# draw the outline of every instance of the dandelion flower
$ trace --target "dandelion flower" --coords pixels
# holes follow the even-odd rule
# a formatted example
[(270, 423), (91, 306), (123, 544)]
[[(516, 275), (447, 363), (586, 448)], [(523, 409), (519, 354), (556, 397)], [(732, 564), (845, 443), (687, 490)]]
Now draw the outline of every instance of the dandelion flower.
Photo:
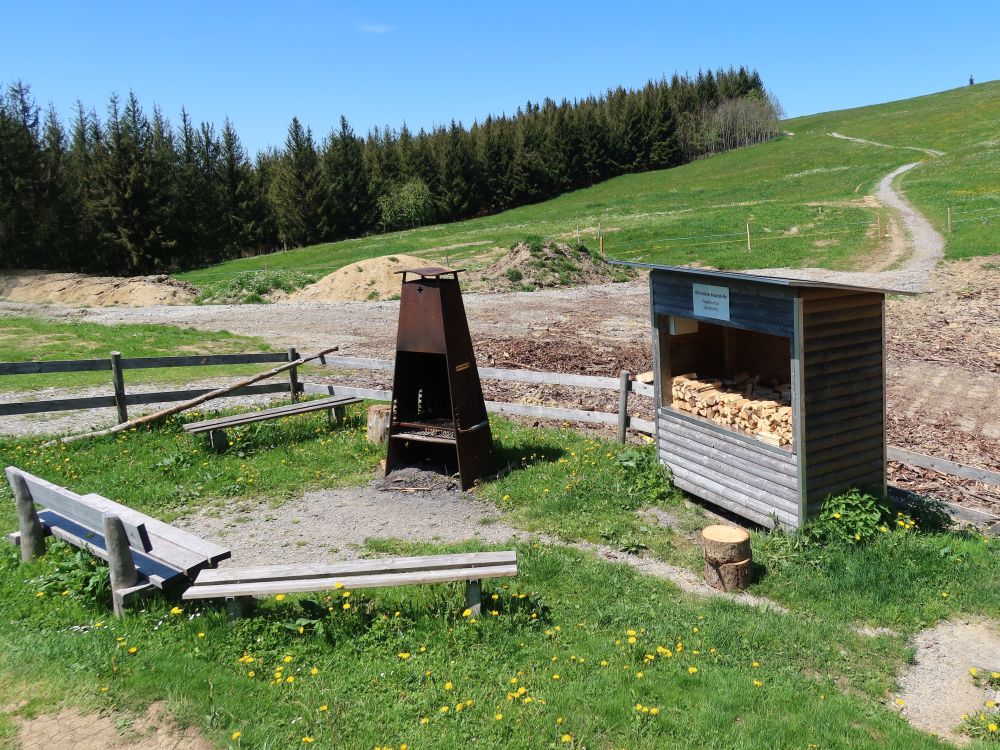
[(569, 734), (563, 734), (561, 738), (562, 743), (567, 744), (572, 742), (573, 740), (572, 736)]
[(327, 712), (328, 710), (328, 705), (324, 704), (319, 707), (319, 711), (322, 712)]
[(753, 681), (753, 685), (756, 687), (761, 687), (763, 684), (761, 680), (756, 679), (754, 680)]
[(233, 740), (237, 740), (241, 737), (242, 733), (240, 731), (236, 731), (232, 733), (231, 738)]
[(295, 677), (292, 675), (290, 675), (285, 678), (286, 683), (292, 683), (295, 681)]
[(994, 733), (998, 731), (998, 725), (994, 723), (990, 723), (988, 726), (988, 730), (992, 733)]
[(175, 606), (169, 611), (173, 615), (179, 615), (183, 613), (183, 609), (180, 607)]
[(314, 676), (318, 674), (320, 670), (316, 667), (314, 667), (310, 669), (310, 674)]
[(311, 736), (305, 736), (302, 738), (302, 742), (306, 744), (310, 744), (314, 742), (314, 738)]
[(278, 594), (275, 596), (275, 600), (281, 602), (279, 601), (283, 601), (286, 597), (286, 594)]
[(644, 673), (641, 671), (640, 671), (636, 673), (636, 678), (639, 679), (643, 679), (644, 677)]
[(425, 725), (429, 724), (430, 720), (429, 717), (423, 717), (419, 720), (421, 725)]
[(198, 638), (205, 638), (206, 636), (204, 632), (198, 632), (197, 635)]
[(978, 673), (978, 671), (976, 667), (973, 667), (969, 668), (969, 673), (972, 677), (976, 677)]
[(447, 681), (444, 685), (444, 690), (449, 691), (453, 689), (453, 684), (451, 681)]
[(905, 704), (905, 700), (901, 698), (897, 698), (895, 701), (896, 704), (900, 706), (904, 706)]
[(446, 714), (450, 711), (450, 707), (445, 705), (440, 707), (439, 712), (442, 714)]
[(752, 667), (754, 668), (758, 668), (760, 667), (760, 663), (757, 661), (753, 661), (752, 663)]
[(128, 653), (133, 655), (137, 653), (138, 648), (133, 646), (128, 649)]
[(408, 652), (401, 652), (396, 655), (402, 660), (408, 660), (411, 656), (412, 655)]
[(556, 680), (557, 681), (561, 679), (560, 675), (557, 673), (552, 675), (552, 680)]
[(689, 666), (688, 669), (688, 673), (693, 675), (697, 673), (699, 669), (695, 666)]
[(247, 673), (247, 677), (250, 678), (256, 677), (255, 676), (255, 671), (252, 670)]
[(286, 655), (282, 658), (284, 663), (289, 663), (293, 661), (293, 657), (290, 655)]
[(495, 721), (499, 721), (503, 719), (503, 714), (501, 713), (496, 713), (494, 717)]
[(659, 708), (655, 707), (651, 707), (649, 710), (649, 714), (654, 716), (659, 714), (660, 710)]
[(462, 612), (462, 617), (470, 617), (472, 613), (472, 611), (469, 607)]
[(351, 605), (349, 602), (345, 602), (342, 607), (342, 609), (346, 611), (351, 609)]

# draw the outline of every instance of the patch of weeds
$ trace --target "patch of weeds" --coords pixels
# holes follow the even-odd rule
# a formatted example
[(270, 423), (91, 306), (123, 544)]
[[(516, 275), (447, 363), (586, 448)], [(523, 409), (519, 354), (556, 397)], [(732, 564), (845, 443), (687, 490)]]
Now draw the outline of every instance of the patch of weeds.
[(512, 282), (520, 282), (523, 278), (523, 273), (519, 270), (515, 268), (509, 268), (506, 273), (507, 278)]
[(197, 301), (208, 303), (265, 303), (267, 295), (278, 291), (289, 293), (315, 282), (318, 278), (316, 274), (291, 270), (267, 270), (263, 271), (242, 271), (222, 285), (214, 288)]
[(380, 296), (378, 290), (372, 290), (366, 297), (366, 301), (375, 301), (379, 300)]
[(41, 575), (29, 582), (36, 590), (36, 598), (43, 598), (49, 596), (80, 596), (96, 601), (104, 601), (110, 599), (110, 586), (107, 566), (96, 557), (82, 550), (77, 549), (62, 541), (56, 540), (50, 544), (44, 557), (45, 570)]

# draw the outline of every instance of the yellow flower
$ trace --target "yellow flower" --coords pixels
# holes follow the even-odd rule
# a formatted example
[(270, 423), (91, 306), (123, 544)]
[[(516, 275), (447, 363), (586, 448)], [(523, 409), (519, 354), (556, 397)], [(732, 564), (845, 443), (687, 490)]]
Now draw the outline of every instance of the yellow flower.
[(236, 740), (240, 738), (242, 734), (240, 731), (236, 731), (232, 733), (231, 738), (232, 740)]
[(991, 722), (988, 726), (988, 730), (991, 732), (997, 732), (998, 728), (997, 724)]
[(410, 658), (411, 654), (408, 652), (401, 652), (396, 655), (402, 660), (406, 660)]
[(753, 661), (752, 663), (752, 667), (754, 668), (758, 668), (760, 667), (760, 663), (757, 661)]
[(637, 643), (637, 638), (634, 636), (629, 636), (627, 640), (629, 644), (633, 644), (633, 645)]
[(278, 594), (275, 596), (275, 600), (281, 602), (279, 601), (283, 601), (286, 597), (286, 594)]
[(688, 673), (691, 674), (695, 674), (698, 672), (698, 668), (695, 666), (689, 666), (688, 669)]
[(283, 662), (285, 663), (289, 663), (293, 661), (293, 657), (289, 655), (285, 655), (283, 658)]
[(204, 638), (206, 637), (204, 632), (198, 632), (197, 635), (198, 638)]
[(969, 674), (974, 677), (976, 677), (978, 673), (978, 671), (976, 667), (971, 667), (969, 670)]
[(628, 630), (626, 634), (629, 636), (635, 636), (637, 635), (637, 631), (631, 629), (629, 630)]
[(564, 722), (564, 718), (562, 717), (558, 717), (556, 720), (556, 724), (558, 725), (562, 725)]
[(173, 615), (179, 615), (183, 613), (183, 609), (180, 607), (175, 606), (169, 611)]
[(344, 586), (344, 584), (340, 582), (336, 582), (334, 588), (340, 590), (338, 589), (342, 589)]
[(762, 681), (756, 679), (754, 680), (753, 681), (753, 685), (757, 687), (759, 687), (763, 685)]
[(660, 709), (656, 707), (651, 707), (649, 710), (650, 715), (658, 715), (660, 711)]
[(572, 736), (569, 734), (563, 734), (561, 738), (562, 743), (567, 744), (567, 743), (571, 743), (573, 740)]
[(288, 683), (292, 683), (295, 681), (295, 677), (292, 675), (288, 675), (290, 676), (287, 676), (285, 681)]
[(255, 671), (250, 670), (247, 674), (248, 677), (251, 678), (255, 677)]
[(447, 681), (444, 685), (444, 690), (449, 691), (453, 689), (453, 684), (451, 681)]
[(496, 721), (499, 721), (503, 719), (503, 714), (501, 713), (497, 713), (494, 717)]
[(351, 609), (351, 605), (349, 602), (345, 602), (342, 607), (344, 611), (345, 610), (349, 610)]
[(428, 717), (423, 717), (419, 720), (421, 725), (425, 725), (429, 724), (430, 720)]
[(138, 648), (133, 646), (128, 649), (128, 653), (133, 655), (137, 653)]
[(895, 701), (896, 704), (900, 706), (904, 706), (905, 704), (905, 700), (901, 698), (897, 698)]
[(994, 708), (997, 704), (995, 700), (989, 700), (984, 704), (989, 708)]
[(644, 677), (644, 673), (641, 671), (636, 673), (636, 678), (639, 679), (643, 679)]
[(600, 664), (601, 667), (606, 667), (608, 666), (608, 662), (605, 660), (601, 660), (599, 664)]
[(301, 739), (303, 743), (310, 744), (314, 742), (314, 738), (311, 736), (305, 736)]
[(449, 712), (451, 707), (447, 706), (441, 706), (439, 710), (440, 713), (445, 714)]
[(326, 704), (319, 706), (319, 711), (322, 712), (326, 712), (328, 711), (328, 707)]
[(348, 591), (343, 591), (342, 594), (342, 598), (350, 598), (352, 592)]
[(839, 512), (835, 512), (831, 515), (836, 519), (840, 519), (841, 518), (841, 514)]
[(472, 609), (466, 608), (462, 613), (462, 617), (470, 617), (472, 613)]
[(318, 668), (314, 667), (310, 669), (310, 674), (314, 676), (318, 674), (319, 672)]
[(552, 676), (552, 680), (556, 680), (557, 681), (561, 679), (559, 674), (553, 674)]
[(36, 597), (39, 598), (44, 598), (46, 594), (42, 591), (40, 591), (36, 593)]

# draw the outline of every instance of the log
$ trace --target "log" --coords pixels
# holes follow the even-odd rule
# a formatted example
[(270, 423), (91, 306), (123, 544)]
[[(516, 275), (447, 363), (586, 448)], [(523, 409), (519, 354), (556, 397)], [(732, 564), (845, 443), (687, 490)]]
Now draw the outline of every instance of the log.
[(44, 446), (54, 445), (59, 442), (68, 443), (87, 438), (112, 434), (136, 427), (152, 423), (164, 418), (199, 405), (207, 401), (225, 396), (231, 392), (269, 378), (287, 370), (298, 367), (309, 361), (320, 358), (339, 349), (337, 346), (328, 348), (308, 357), (302, 357), (265, 372), (240, 381), (234, 384), (205, 393), (192, 399), (151, 414), (124, 422), (107, 429), (68, 436), (58, 441), (51, 441)]
[(374, 405), (369, 408), (367, 422), (367, 440), (371, 443), (377, 445), (381, 445), (386, 443), (390, 425), (391, 413), (391, 407), (387, 405)]
[(704, 574), (706, 582), (714, 588), (724, 591), (741, 591), (746, 589), (751, 582), (752, 576), (752, 560), (748, 559), (739, 562), (716, 565), (706, 561)]
[(720, 563), (728, 563), (737, 562), (751, 558), (750, 536), (747, 531), (739, 527), (724, 525), (712, 525), (705, 528), (702, 532), (702, 547), (705, 560)]

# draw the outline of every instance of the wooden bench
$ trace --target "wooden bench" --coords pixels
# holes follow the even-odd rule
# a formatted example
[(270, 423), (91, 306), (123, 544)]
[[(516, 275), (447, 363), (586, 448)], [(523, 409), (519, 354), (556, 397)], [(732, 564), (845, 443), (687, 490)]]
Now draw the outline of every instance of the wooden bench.
[(55, 536), (108, 562), (115, 614), (121, 617), (127, 600), (154, 587), (175, 595), (200, 571), (230, 557), (229, 550), (96, 494), (80, 495), (14, 467), (6, 467), (5, 474), (15, 497), (20, 531), (9, 535), (7, 540), (21, 547), (21, 560), (30, 560), (45, 553), (45, 535)]
[(480, 614), (482, 599), (481, 579), (517, 576), (516, 551), (501, 551), (352, 561), (340, 563), (315, 565), (280, 565), (230, 569), (201, 570), (183, 596), (185, 600), (220, 598), (226, 599), (230, 617), (235, 619), (250, 614), (254, 597), (288, 593), (324, 591), (342, 587), (347, 590), (420, 584), (466, 581), (466, 605), (475, 614)]
[(338, 424), (343, 422), (346, 406), (363, 402), (359, 397), (334, 397), (326, 398), (298, 403), (251, 412), (184, 424), (183, 429), (191, 434), (208, 433), (211, 444), (216, 450), (224, 450), (228, 445), (225, 433), (225, 429), (268, 420), (326, 410), (332, 423), (335, 418)]

